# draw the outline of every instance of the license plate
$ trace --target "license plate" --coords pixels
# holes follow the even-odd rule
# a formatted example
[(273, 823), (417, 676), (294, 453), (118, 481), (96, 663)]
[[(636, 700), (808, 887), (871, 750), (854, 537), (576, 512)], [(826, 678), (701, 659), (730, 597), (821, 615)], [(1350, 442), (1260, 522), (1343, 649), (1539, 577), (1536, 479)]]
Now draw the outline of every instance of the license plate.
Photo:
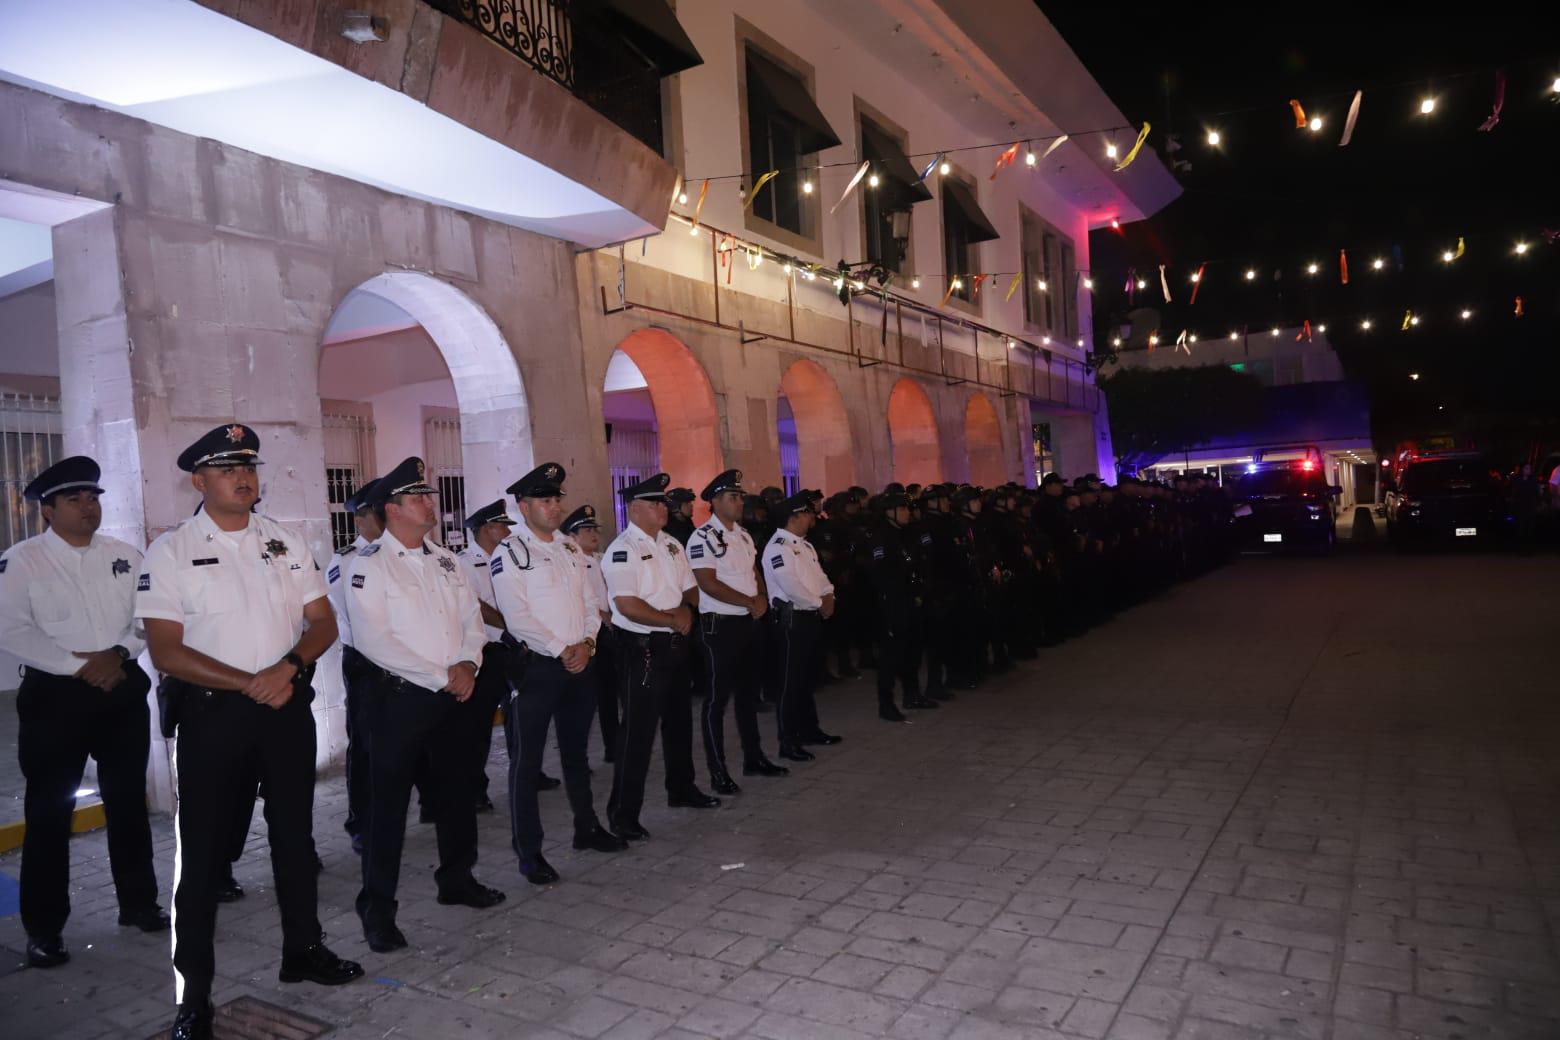
[(1282, 533), (1270, 533), (1264, 535), (1264, 543), (1281, 543), (1283, 539)]
[(1477, 529), (1473, 527), (1459, 527), (1455, 529), (1455, 537), (1469, 537), (1477, 535)]

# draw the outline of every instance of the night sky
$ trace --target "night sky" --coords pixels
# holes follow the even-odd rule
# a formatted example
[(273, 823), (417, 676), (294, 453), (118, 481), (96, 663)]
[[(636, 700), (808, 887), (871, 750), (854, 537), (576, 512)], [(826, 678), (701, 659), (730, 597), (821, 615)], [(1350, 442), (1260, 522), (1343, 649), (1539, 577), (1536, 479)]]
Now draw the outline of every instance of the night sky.
[[(1560, 243), (1547, 243), (1543, 229), (1560, 229), (1560, 99), (1550, 89), (1560, 71), (1560, 37), (1537, 18), (1538, 6), (1459, 5), (1456, 15), (1424, 16), (1430, 5), (1276, 6), (1040, 4), (1131, 123), (1153, 122), (1152, 144), (1166, 162), (1185, 161), (1176, 174), (1186, 193), (1152, 220), (1092, 234), (1097, 340), (1103, 350), (1130, 308), (1122, 287), (1130, 267), (1150, 283), (1136, 303), (1160, 308), (1166, 343), (1186, 327), (1205, 339), (1239, 329), (1325, 323), (1351, 374), (1370, 383), (1382, 439), (1442, 432), (1489, 440), (1553, 440), (1555, 433), (1511, 431), (1546, 415), (1560, 423)], [(1497, 68), (1508, 75), (1501, 121), (1491, 133), (1476, 131), (1492, 109)], [(1351, 145), (1337, 146), (1355, 88), (1365, 91)], [(1325, 121), (1320, 133), (1296, 129), (1289, 98)], [(1158, 264), (1169, 263), (1174, 305), (1161, 305)], [(1196, 306), (1188, 306), (1190, 272), (1208, 262)], [(1468, 251), (1451, 265), (1440, 258), (1462, 236)], [(1339, 285), (1338, 250), (1347, 249), (1350, 282)], [(1422, 317), (1418, 327), (1399, 331), (1407, 309)], [(1179, 135), (1181, 151), (1168, 155), (1166, 134)], [(1425, 97), (1437, 99), (1433, 115), (1419, 114)], [(1207, 145), (1208, 129), (1221, 132), (1221, 147)], [(1523, 296), (1524, 318), (1513, 317), (1516, 296)]]

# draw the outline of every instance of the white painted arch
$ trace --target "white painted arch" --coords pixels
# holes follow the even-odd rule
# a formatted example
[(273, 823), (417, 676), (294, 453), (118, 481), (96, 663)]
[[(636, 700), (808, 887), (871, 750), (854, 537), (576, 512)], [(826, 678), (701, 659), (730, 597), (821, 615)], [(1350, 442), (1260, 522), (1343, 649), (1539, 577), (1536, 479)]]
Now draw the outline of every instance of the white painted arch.
[[(450, 374), (460, 412), (463, 463), (467, 504), (479, 504), (504, 497), (505, 486), (533, 467), (533, 443), (527, 398), (518, 364), (504, 336), (487, 312), (460, 289), (427, 274), (396, 270), (376, 276), (351, 291), (376, 295), (401, 308), (423, 327), (438, 348)], [(400, 460), (380, 460), (387, 467)]]

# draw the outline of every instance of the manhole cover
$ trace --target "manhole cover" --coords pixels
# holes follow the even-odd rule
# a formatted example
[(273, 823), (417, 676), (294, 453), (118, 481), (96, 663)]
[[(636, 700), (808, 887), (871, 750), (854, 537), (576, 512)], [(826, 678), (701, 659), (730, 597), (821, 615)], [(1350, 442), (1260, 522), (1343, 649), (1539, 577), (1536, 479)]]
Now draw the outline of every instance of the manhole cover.
[[(333, 1030), (333, 1026), (287, 1009), (249, 996), (243, 996), (216, 1007), (213, 1033), (216, 1040), (313, 1040)], [(166, 1027), (147, 1040), (165, 1040), (167, 1034)]]

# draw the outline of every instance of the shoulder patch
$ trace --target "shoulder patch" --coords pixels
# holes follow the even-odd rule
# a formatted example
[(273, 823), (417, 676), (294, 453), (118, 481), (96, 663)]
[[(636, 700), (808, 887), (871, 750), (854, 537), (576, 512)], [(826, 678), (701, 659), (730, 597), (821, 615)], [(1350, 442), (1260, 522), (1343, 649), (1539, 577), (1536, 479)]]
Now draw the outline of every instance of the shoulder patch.
[(149, 573), (144, 573), (139, 576), (137, 584), (137, 591), (149, 591), (151, 587), (151, 577)]
[(612, 562), (617, 563), (626, 563), (628, 560), (628, 552), (625, 550), (615, 550), (612, 554)]
[(932, 545), (932, 536), (928, 533), (926, 534), (922, 534), (920, 540), (921, 544), (926, 545)]
[(770, 563), (772, 567), (778, 569), (783, 568), (784, 564), (784, 559), (783, 554), (777, 554), (770, 559)]
[(353, 574), (351, 581), (352, 588), (360, 589), (364, 587), (365, 583), (365, 575), (359, 574)]
[(692, 544), (688, 550), (688, 555), (690, 559), (702, 559), (705, 554), (705, 546), (698, 544)]
[(365, 547), (360, 551), (360, 555), (365, 558), (369, 557), (379, 552), (381, 548), (381, 544), (376, 542)]
[(329, 584), (335, 584), (339, 579), (341, 574), (339, 565), (332, 565), (327, 573), (327, 580)]
[(880, 560), (885, 558), (885, 550), (883, 546), (878, 546), (873, 549), (872, 555), (874, 559)]
[(501, 557), (495, 554), (489, 564), (489, 570), (491, 575), (496, 576), (503, 572), (503, 563)]

